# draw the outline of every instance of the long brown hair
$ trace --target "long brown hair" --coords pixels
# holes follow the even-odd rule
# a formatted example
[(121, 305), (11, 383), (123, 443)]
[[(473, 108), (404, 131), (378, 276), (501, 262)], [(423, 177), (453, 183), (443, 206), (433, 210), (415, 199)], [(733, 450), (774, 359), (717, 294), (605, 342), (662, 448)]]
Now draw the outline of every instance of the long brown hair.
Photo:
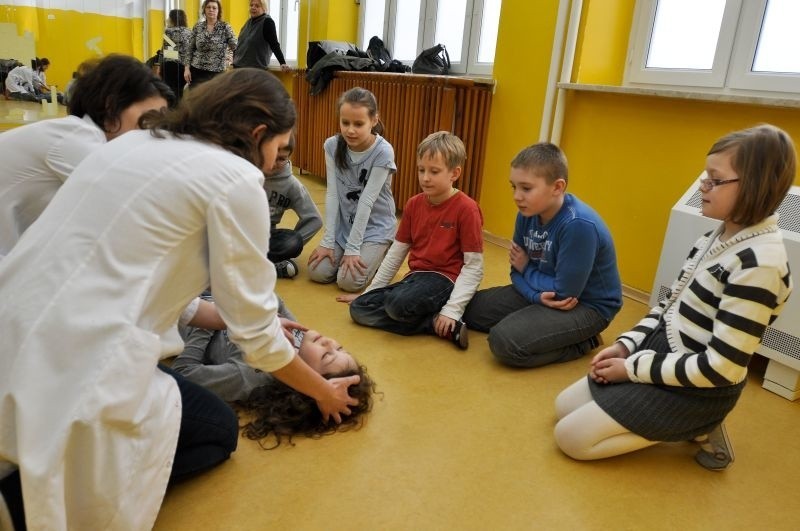
[[(191, 90), (175, 110), (164, 115), (149, 115), (144, 123), (156, 137), (163, 138), (166, 131), (179, 137), (187, 135), (215, 144), (246, 159), (261, 168), (263, 163), (260, 151), (261, 144), (277, 135), (290, 131), (295, 124), (296, 114), (294, 104), (280, 81), (272, 74), (266, 71), (252, 68), (243, 68), (226, 72)], [(266, 125), (266, 132), (259, 138), (253, 138), (252, 131), (260, 125)]]
[[(258, 389), (250, 400), (242, 404), (254, 417), (242, 427), (243, 435), (260, 443), (266, 449), (277, 448), (283, 441), (292, 444), (292, 436), (299, 435), (314, 438), (318, 438), (331, 433), (361, 428), (365, 420), (365, 416), (372, 408), (372, 395), (375, 391), (375, 384), (368, 374), (364, 366), (359, 365), (357, 369), (352, 369), (341, 373), (323, 376), (328, 379), (355, 375), (360, 376), (360, 382), (347, 388), (349, 395), (357, 399), (359, 404), (350, 407), (351, 414), (342, 417), (342, 422), (338, 425), (332, 418), (325, 422), (314, 399), (297, 391), (275, 379), (269, 384)], [(264, 443), (273, 438), (275, 443), (269, 446)]]

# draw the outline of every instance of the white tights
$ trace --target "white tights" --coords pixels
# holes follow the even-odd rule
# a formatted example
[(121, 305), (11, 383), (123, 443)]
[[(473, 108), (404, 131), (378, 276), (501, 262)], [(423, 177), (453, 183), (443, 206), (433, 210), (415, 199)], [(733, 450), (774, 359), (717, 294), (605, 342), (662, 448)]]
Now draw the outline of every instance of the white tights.
[(627, 453), (657, 444), (657, 441), (651, 441), (629, 431), (602, 410), (592, 398), (587, 380), (585, 376), (560, 393), (555, 403), (558, 420), (554, 430), (556, 442), (562, 451), (573, 459), (582, 460), (601, 459)]

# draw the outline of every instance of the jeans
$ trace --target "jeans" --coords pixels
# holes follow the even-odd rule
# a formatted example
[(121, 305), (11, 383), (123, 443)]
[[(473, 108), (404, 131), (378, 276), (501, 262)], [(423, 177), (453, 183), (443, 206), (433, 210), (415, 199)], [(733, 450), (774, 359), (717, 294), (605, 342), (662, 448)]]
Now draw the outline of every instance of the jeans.
[(502, 363), (510, 366), (528, 368), (569, 361), (579, 358), (597, 345), (595, 337), (608, 326), (609, 322), (597, 311), (580, 303), (572, 309), (567, 311), (549, 308), (540, 304), (532, 304), (519, 294), (512, 285), (491, 288), (477, 292), (466, 309), (463, 320), (470, 329), (489, 333), (488, 342), (493, 355)]
[(275, 264), (289, 259), (298, 257), (302, 252), (304, 244), (302, 237), (297, 231), (290, 229), (276, 228), (271, 231), (269, 245), (268, 259)]
[(455, 284), (446, 276), (431, 272), (413, 272), (397, 283), (370, 291), (360, 296), (350, 304), (350, 315), (355, 322), (362, 325), (377, 328), (401, 335), (427, 334), (434, 333), (433, 318), (447, 302)]
[(340, 289), (349, 292), (360, 292), (370, 283), (390, 246), (390, 242), (363, 242), (360, 251), (361, 260), (368, 265), (364, 274), (358, 274), (354, 277), (349, 275), (346, 276), (340, 266), (341, 261), (345, 250), (336, 243), (334, 250), (334, 264), (326, 259), (321, 262), (314, 268), (309, 270), (309, 276), (312, 281), (320, 283), (330, 283), (335, 280)]
[(170, 482), (183, 479), (211, 468), (228, 459), (231, 453), (236, 449), (238, 441), (238, 419), (236, 413), (221, 399), (211, 392), (196, 384), (189, 381), (181, 375), (163, 365), (159, 365), (160, 369), (174, 378), (180, 391), (182, 402), (182, 416), (176, 453), (170, 478)]

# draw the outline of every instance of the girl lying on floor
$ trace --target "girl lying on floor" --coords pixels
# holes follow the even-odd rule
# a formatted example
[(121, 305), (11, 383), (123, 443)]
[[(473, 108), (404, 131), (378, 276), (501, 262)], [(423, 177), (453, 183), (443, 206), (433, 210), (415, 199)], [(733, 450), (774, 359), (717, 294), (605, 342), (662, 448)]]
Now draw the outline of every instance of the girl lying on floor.
[(360, 376), (360, 383), (349, 387), (349, 395), (358, 400), (358, 405), (350, 406), (351, 414), (343, 417), (340, 425), (331, 420), (325, 421), (313, 399), (282, 383), (270, 374), (251, 367), (243, 359), (241, 350), (228, 339), (227, 332), (193, 327), (181, 327), (181, 334), (185, 343), (184, 351), (173, 361), (172, 369), (191, 381), (212, 391), (225, 401), (237, 403), (250, 412), (249, 420), (243, 427), (243, 434), (250, 439), (257, 440), (264, 446), (264, 440), (274, 436), (275, 444), (266, 448), (271, 449), (291, 440), (295, 434), (313, 438), (338, 431), (357, 429), (363, 424), (365, 414), (371, 410), (375, 384), (370, 378), (364, 366), (359, 364), (336, 340), (299, 325), (281, 303), (278, 315), (289, 315), (281, 318), (284, 330), (291, 331), (298, 356), (323, 377), (328, 378), (356, 375)]

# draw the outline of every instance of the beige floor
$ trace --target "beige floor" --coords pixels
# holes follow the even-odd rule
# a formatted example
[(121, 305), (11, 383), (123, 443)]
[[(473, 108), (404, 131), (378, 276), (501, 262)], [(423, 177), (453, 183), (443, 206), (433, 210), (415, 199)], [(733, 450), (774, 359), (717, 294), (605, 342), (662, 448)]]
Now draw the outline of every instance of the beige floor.
[[(724, 473), (707, 472), (693, 462), (694, 445), (687, 443), (664, 444), (632, 454), (597, 462), (580, 463), (563, 456), (553, 442), (553, 398), (563, 388), (585, 374), (588, 359), (529, 371), (506, 369), (493, 361), (484, 335), (472, 332), (466, 353), (435, 337), (402, 337), (354, 325), (345, 305), (335, 302), (336, 287), (312, 284), (302, 271), (297, 279), (278, 281), (278, 290), (302, 322), (338, 339), (366, 365), (382, 391), (364, 429), (315, 439), (297, 439), (295, 445), (264, 452), (256, 442), (240, 438), (239, 448), (229, 462), (168, 492), (156, 525), (156, 530), (463, 530), (594, 529), (800, 529), (800, 500), (795, 489), (800, 475), (800, 407), (761, 388), (761, 377), (753, 370), (741, 401), (727, 422), (738, 460)], [(507, 253), (502, 247), (489, 244), (486, 250), (487, 271), (483, 287), (507, 282)], [(624, 308), (603, 336), (607, 343), (641, 316), (646, 306), (626, 299)], [(324, 186), (316, 178), (304, 178), (321, 209), (324, 202)]]

